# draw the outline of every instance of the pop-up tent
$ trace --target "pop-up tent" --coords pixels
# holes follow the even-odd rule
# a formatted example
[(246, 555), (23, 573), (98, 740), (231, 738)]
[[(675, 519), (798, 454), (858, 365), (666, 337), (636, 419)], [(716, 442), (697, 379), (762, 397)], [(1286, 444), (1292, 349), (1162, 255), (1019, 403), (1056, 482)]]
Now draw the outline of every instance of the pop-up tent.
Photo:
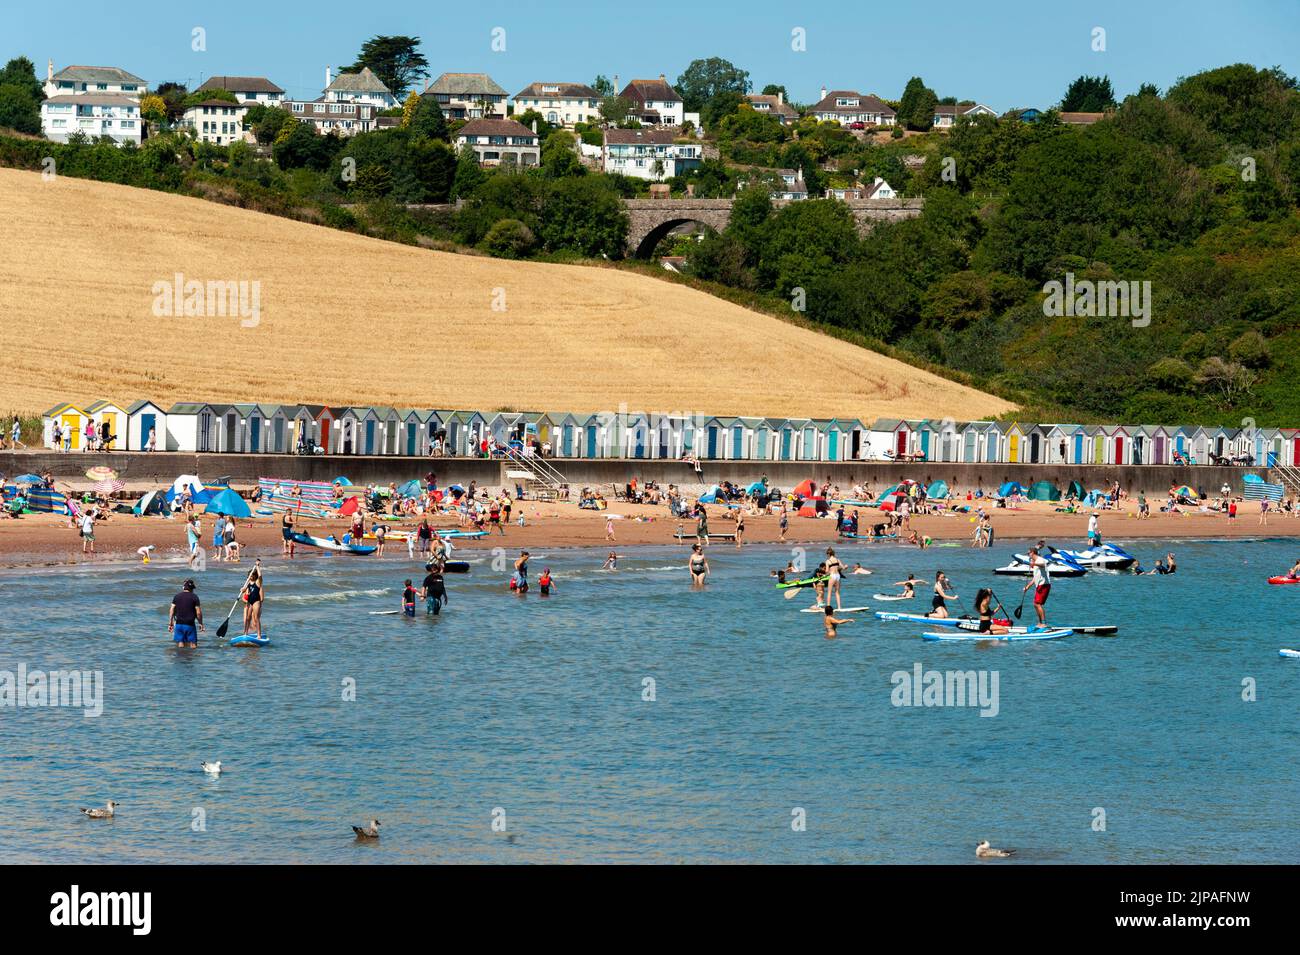
[(808, 479), (795, 486), (792, 492), (795, 497), (811, 498), (816, 496), (817, 492), (817, 487), (815, 481)]
[(422, 483), (419, 480), (413, 479), (406, 482), (397, 488), (397, 496), (404, 498), (411, 498), (418, 497), (424, 490)]
[(767, 487), (762, 481), (756, 481), (747, 487), (747, 493), (752, 494), (767, 494)]
[(1083, 505), (1089, 507), (1101, 506), (1107, 501), (1107, 493), (1099, 489), (1095, 489), (1088, 492), (1082, 500)]
[(1039, 481), (1032, 485), (1029, 491), (1028, 496), (1031, 500), (1055, 502), (1060, 500), (1062, 496), (1061, 492), (1053, 483), (1045, 481)]
[(711, 488), (699, 497), (699, 502), (707, 504), (710, 503), (718, 503), (720, 497), (722, 492), (719, 485), (713, 485)]
[(947, 499), (950, 495), (949, 488), (945, 481), (941, 480), (937, 480), (930, 485), (926, 490), (926, 497), (932, 500)]
[(1023, 496), (1025, 492), (1023, 487), (1019, 482), (1013, 481), (1008, 481), (999, 487), (996, 497), (1007, 498), (1017, 495)]
[(146, 493), (138, 500), (132, 510), (135, 515), (140, 516), (165, 513), (164, 502), (164, 492), (156, 490)]
[(233, 517), (251, 517), (251, 510), (245, 500), (233, 490), (227, 488), (212, 494), (205, 508), (206, 513), (219, 513)]
[(1076, 500), (1081, 500), (1086, 493), (1084, 488), (1080, 482), (1076, 480), (1072, 480), (1068, 486), (1066, 494)]

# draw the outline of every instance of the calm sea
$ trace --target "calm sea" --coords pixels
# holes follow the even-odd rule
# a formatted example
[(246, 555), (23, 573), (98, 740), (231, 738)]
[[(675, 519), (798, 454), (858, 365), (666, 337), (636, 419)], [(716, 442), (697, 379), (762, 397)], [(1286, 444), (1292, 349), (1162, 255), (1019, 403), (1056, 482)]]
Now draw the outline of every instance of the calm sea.
[[(199, 652), (177, 653), (165, 634), (166, 607), (187, 571), (165, 561), (0, 575), (0, 671), (78, 669), (103, 672), (103, 715), (87, 719), (77, 708), (0, 708), (0, 862), (698, 862), (822, 863), (973, 862), (977, 840), (1017, 847), (1023, 862), (1300, 862), (1297, 827), (1300, 661), (1278, 659), (1279, 647), (1300, 647), (1300, 589), (1264, 584), (1296, 559), (1295, 542), (1142, 542), (1131, 547), (1146, 563), (1174, 548), (1180, 573), (1164, 578), (1103, 574), (1057, 582), (1049, 609), (1057, 623), (1120, 625), (1119, 637), (994, 645), (923, 643), (920, 626), (863, 619), (830, 643), (805, 599), (786, 601), (767, 575), (791, 553), (774, 547), (711, 547), (712, 578), (703, 593), (689, 590), (683, 548), (638, 549), (613, 572), (599, 570), (605, 550), (559, 549), (534, 559), (532, 577), (549, 564), (559, 584), (555, 596), (514, 598), (484, 551), (467, 577), (449, 577), (452, 603), (438, 619), (370, 615), (398, 605), (402, 579), (423, 574), (408, 560), (314, 556), (268, 561), (265, 621), (274, 644), (260, 651), (218, 647), (213, 635), (247, 568), (211, 566), (197, 577), (210, 628)], [(876, 572), (846, 581), (846, 603), (898, 610), (870, 597), (910, 571), (925, 579), (945, 569), (964, 601), (989, 582), (1012, 604), (1020, 585), (989, 573), (1018, 547), (914, 549), (891, 544), (839, 548)], [(971, 706), (895, 707), (891, 674), (922, 670), (997, 672), (997, 716)], [(117, 819), (97, 823), (76, 811), (112, 798), (122, 804)], [(355, 843), (349, 827), (379, 817), (384, 829), (378, 844)], [(219, 758), (227, 771), (208, 779), (198, 764)]]

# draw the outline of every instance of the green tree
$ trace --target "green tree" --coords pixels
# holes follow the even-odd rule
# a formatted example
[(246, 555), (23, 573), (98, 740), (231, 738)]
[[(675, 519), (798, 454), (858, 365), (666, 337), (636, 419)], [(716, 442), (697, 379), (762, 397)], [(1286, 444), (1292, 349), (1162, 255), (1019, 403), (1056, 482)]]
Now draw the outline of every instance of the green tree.
[(469, 197), (487, 178), (486, 174), (482, 169), (474, 152), (469, 146), (465, 145), (459, 150), (450, 198), (454, 201)]
[(694, 60), (678, 78), (674, 87), (683, 100), (685, 112), (700, 112), (706, 104), (718, 94), (728, 92), (744, 95), (751, 89), (748, 72), (740, 69), (727, 60), (717, 57)]
[(275, 143), (284, 127), (291, 122), (297, 122), (290, 112), (278, 107), (272, 107), (261, 104), (254, 104), (248, 108), (245, 118), (245, 122), (253, 133), (258, 143), (262, 145), (269, 145)]
[(372, 71), (398, 100), (403, 100), (411, 86), (418, 80), (427, 77), (429, 73), (429, 62), (419, 50), (420, 37), (399, 36), (374, 36), (363, 44), (355, 62), (345, 72), (358, 72), (367, 67)]
[(788, 101), (789, 95), (784, 85), (772, 84), (768, 84), (762, 88), (762, 95), (775, 96), (779, 94)]
[(568, 250), (590, 257), (604, 256), (610, 258), (620, 258), (624, 252), (629, 224), (628, 217), (617, 192), (598, 177), (586, 177), (558, 179), (549, 189), (542, 208), (541, 236), (546, 249), (551, 251)]
[(44, 100), (45, 96), (40, 80), (36, 76), (34, 65), (30, 59), (24, 56), (19, 56), (8, 61), (0, 72), (0, 86), (15, 85), (25, 90), (38, 104)]
[(617, 92), (609, 78), (602, 74), (598, 74), (592, 84), (592, 89), (602, 98), (608, 97), (613, 95)]
[(586, 174), (586, 168), (582, 164), (576, 152), (576, 140), (573, 134), (564, 129), (556, 129), (545, 138), (541, 153), (541, 166), (544, 173), (550, 178), (556, 179), (568, 176), (579, 176)]
[(219, 101), (234, 104), (239, 104), (239, 99), (233, 92), (225, 89), (213, 89), (209, 90), (197, 90), (185, 96), (182, 102), (182, 110), (206, 101)]
[(935, 107), (939, 101), (934, 91), (926, 86), (920, 77), (914, 76), (908, 81), (897, 109), (897, 122), (912, 130), (926, 131), (932, 127)]
[(445, 116), (436, 100), (431, 96), (420, 96), (418, 102), (412, 108), (408, 125), (414, 135), (430, 139), (446, 141), (449, 137)]
[(328, 167), (334, 153), (342, 144), (337, 136), (322, 136), (317, 134), (309, 123), (296, 122), (283, 126), (273, 147), (273, 157), (278, 166), (284, 170), (303, 168), (322, 171)]
[(742, 94), (728, 90), (717, 93), (705, 103), (701, 115), (701, 120), (706, 129), (711, 129), (728, 117), (737, 113), (746, 101)]
[(1276, 69), (1258, 70), (1248, 64), (1236, 64), (1200, 73), (1178, 81), (1168, 92), (1166, 100), (1190, 114), (1201, 118), (1211, 130), (1230, 143), (1255, 148), (1267, 147), (1295, 137), (1297, 125), (1300, 121), (1300, 99), (1293, 86), (1294, 81)]
[(599, 111), (603, 119), (608, 123), (617, 125), (623, 123), (631, 110), (633, 105), (631, 100), (620, 96), (607, 96), (601, 100)]
[(1113, 88), (1107, 76), (1098, 77), (1083, 75), (1074, 80), (1067, 89), (1059, 107), (1062, 112), (1100, 112), (1112, 108), (1115, 104)]
[(162, 98), (166, 104), (166, 119), (169, 124), (175, 124), (180, 120), (185, 107), (184, 102), (189, 93), (188, 88), (182, 83), (171, 81), (167, 81), (159, 84), (153, 92)]
[(0, 87), (0, 128), (9, 128), (22, 133), (36, 135), (41, 132), (40, 105), (38, 101), (26, 86), (13, 83), (2, 83)]
[(481, 247), (492, 256), (500, 258), (515, 259), (526, 257), (535, 245), (535, 237), (531, 229), (518, 219), (502, 219), (493, 224), (481, 243)]

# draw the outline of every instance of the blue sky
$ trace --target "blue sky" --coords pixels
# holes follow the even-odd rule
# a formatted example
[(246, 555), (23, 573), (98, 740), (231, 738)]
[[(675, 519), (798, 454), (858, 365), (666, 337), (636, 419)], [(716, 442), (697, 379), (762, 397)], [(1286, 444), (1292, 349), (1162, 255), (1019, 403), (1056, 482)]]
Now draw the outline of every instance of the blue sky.
[[(975, 99), (1001, 110), (1015, 106), (1055, 104), (1070, 80), (1083, 73), (1109, 75), (1121, 97), (1147, 80), (1165, 89), (1179, 76), (1238, 61), (1300, 73), (1300, 3), (1295, 0), (1185, 0), (1181, 2), (1022, 0), (979, 3), (803, 4), (765, 0), (666, 0), (644, 5), (568, 0), (466, 4), (318, 2), (201, 3), (129, 7), (100, 0), (6, 1), (0, 13), (0, 60), (26, 54), (44, 78), (45, 62), (120, 66), (155, 84), (168, 79), (198, 83), (211, 74), (266, 75), (297, 97), (319, 96), (326, 65), (349, 64), (364, 40), (377, 33), (419, 35), (433, 71), (486, 71), (512, 95), (532, 81), (590, 82), (596, 74), (674, 79), (694, 58), (720, 55), (749, 71), (756, 90), (769, 82), (784, 83), (795, 101), (814, 102), (822, 85), (897, 98), (911, 75), (919, 75), (940, 94)], [(191, 50), (192, 28), (206, 29), (207, 51)], [(1106, 29), (1106, 52), (1091, 50), (1093, 28)], [(791, 30), (806, 30), (807, 50), (791, 50)], [(505, 29), (505, 51), (491, 50), (492, 29)]]

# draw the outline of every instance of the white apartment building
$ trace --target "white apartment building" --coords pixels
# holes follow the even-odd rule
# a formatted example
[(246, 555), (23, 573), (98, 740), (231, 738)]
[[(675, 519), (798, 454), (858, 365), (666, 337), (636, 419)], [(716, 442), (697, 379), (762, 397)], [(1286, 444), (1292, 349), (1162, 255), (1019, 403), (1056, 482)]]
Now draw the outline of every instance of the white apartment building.
[(595, 123), (601, 120), (599, 109), (601, 99), (598, 93), (588, 85), (573, 83), (533, 83), (514, 96), (516, 115), (531, 109), (539, 112), (548, 123), (572, 128), (576, 123)]
[(226, 146), (244, 138), (243, 125), (247, 110), (247, 106), (234, 104), (227, 101), (214, 99), (198, 103), (187, 108), (182, 115), (182, 124), (193, 130), (198, 140), (220, 146)]
[(111, 137), (119, 146), (130, 142), (139, 145), (142, 139), (141, 114), (138, 100), (119, 94), (102, 94), (84, 93), (77, 95), (56, 95), (45, 100), (41, 106), (42, 131), (46, 138), (54, 142), (66, 143), (74, 133), (80, 132), (93, 139), (103, 136)]
[(638, 129), (606, 129), (604, 135), (603, 168), (606, 173), (615, 173), (656, 181), (672, 177), (701, 165), (703, 157), (702, 145), (695, 142), (676, 143), (679, 130), (642, 128)]
[(47, 97), (86, 94), (105, 94), (126, 96), (138, 100), (147, 88), (147, 81), (116, 67), (84, 66), (75, 65), (66, 67), (55, 73), (52, 59), (47, 64), (47, 79), (44, 85), (44, 91)]
[(222, 90), (232, 93), (243, 103), (249, 105), (260, 104), (265, 106), (282, 107), (285, 97), (285, 91), (265, 77), (223, 76), (211, 76), (199, 87), (197, 92), (210, 92)]

